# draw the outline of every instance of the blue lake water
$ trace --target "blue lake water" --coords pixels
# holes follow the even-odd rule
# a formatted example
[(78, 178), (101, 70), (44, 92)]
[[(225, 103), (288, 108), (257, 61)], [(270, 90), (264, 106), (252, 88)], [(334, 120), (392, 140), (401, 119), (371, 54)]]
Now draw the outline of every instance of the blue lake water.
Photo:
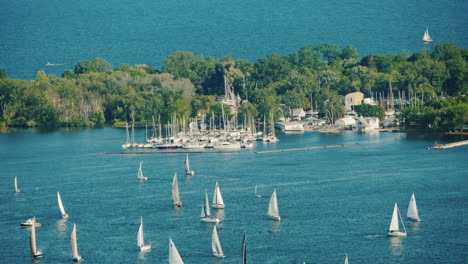
[[(217, 0), (179, 1), (151, 0), (113, 0), (105, 1), (83, 0), (78, 1), (62, 0), (20, 0), (12, 1), (0, 0), (0, 68), (6, 69), (12, 78), (34, 79), (37, 71), (44, 70), (49, 74), (59, 75), (66, 70), (73, 69), (78, 61), (99, 57), (103, 58), (116, 65), (121, 63), (144, 64), (160, 67), (167, 56), (177, 50), (187, 50), (199, 55), (220, 57), (230, 55), (237, 59), (242, 58), (254, 61), (258, 58), (274, 53), (281, 54), (290, 54), (305, 45), (315, 45), (331, 43), (343, 48), (349, 45), (356, 47), (361, 55), (373, 53), (399, 53), (403, 51), (415, 52), (432, 46), (422, 44), (422, 37), (425, 27), (429, 27), (434, 43), (453, 42), (464, 48), (468, 48), (467, 27), (468, 1), (458, 0), (449, 1), (443, 0), (424, 1), (388, 0), (375, 1), (359, 0), (318, 0), (314, 1), (300, 0), (287, 1), (283, 0), (255, 1), (244, 0), (232, 1)], [(45, 67), (46, 62), (64, 65)]]
[[(351, 263), (465, 263), (468, 256), (467, 224), (468, 147), (460, 147), (441, 151), (425, 149), (433, 144), (461, 140), (456, 137), (391, 133), (346, 133), (330, 135), (311, 132), (302, 134), (279, 135), (280, 142), (268, 145), (259, 144), (252, 150), (243, 150), (238, 153), (192, 153), (190, 157), (196, 176), (186, 178), (183, 168), (184, 154), (108, 155), (103, 152), (121, 151), (120, 146), (125, 137), (125, 130), (113, 128), (97, 129), (63, 129), (54, 131), (16, 130), (9, 134), (0, 134), (0, 263), (70, 263), (69, 238), (73, 224), (77, 223), (79, 250), (86, 263), (167, 263), (168, 237), (173, 239), (185, 263), (240, 263), (243, 231), (247, 231), (249, 263), (342, 263), (347, 252)], [(226, 208), (215, 213), (224, 220), (217, 227), (226, 258), (220, 261), (211, 256), (211, 240), (212, 224), (200, 223), (199, 216), (204, 190), (212, 197), (216, 179), (220, 185)], [(405, 238), (387, 238), (386, 234), (395, 201), (405, 217), (411, 192), (415, 193), (422, 220), (419, 224), (404, 220), (409, 235)], [(42, 226), (36, 229), (39, 248), (45, 253), (43, 258), (33, 262), (29, 247), (29, 230), (20, 228), (19, 223), (35, 215)], [(135, 242), (140, 216), (144, 216), (146, 241), (151, 241), (153, 249), (145, 254), (140, 254)], [(269, 198), (275, 187), (278, 194), (281, 222), (272, 221), (266, 216)], [(254, 151), (356, 143), (358, 146), (260, 154)], [(171, 185), (174, 172), (178, 172), (183, 208), (176, 209), (172, 206)], [(70, 219), (62, 221), (56, 198), (59, 190)], [(136, 179), (140, 159), (144, 161), (143, 170), (149, 180), (141, 182)], [(20, 193), (14, 194), (13, 177), (18, 176)], [(256, 199), (253, 195), (255, 183), (263, 197)], [(144, 139), (144, 130), (137, 130), (137, 138)]]

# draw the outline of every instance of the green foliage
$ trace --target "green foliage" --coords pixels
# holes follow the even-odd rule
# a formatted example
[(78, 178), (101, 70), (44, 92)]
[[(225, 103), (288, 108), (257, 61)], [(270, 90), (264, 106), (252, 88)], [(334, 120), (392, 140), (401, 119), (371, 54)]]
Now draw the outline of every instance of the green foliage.
[(4, 69), (0, 69), (0, 79), (4, 79), (8, 78), (7, 71)]
[(94, 58), (93, 60), (85, 61), (80, 61), (75, 67), (75, 71), (73, 71), (77, 74), (80, 74), (92, 72), (98, 72), (107, 73), (111, 72), (113, 67), (112, 64), (101, 58)]
[(364, 117), (377, 117), (381, 120), (383, 120), (385, 117), (385, 110), (383, 107), (374, 105), (365, 104), (361, 104), (353, 107), (357, 114)]

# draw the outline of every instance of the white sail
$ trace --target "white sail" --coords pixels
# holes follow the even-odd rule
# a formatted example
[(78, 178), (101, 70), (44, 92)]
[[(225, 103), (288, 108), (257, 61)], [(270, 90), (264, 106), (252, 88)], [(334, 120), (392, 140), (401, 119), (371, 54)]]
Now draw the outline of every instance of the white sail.
[(416, 201), (414, 193), (412, 193), (408, 207), (407, 213), (407, 217), (415, 221), (420, 221), (420, 220), (417, 207)]
[(348, 256), (347, 253), (345, 259), (344, 264), (349, 264), (348, 260)]
[(429, 34), (428, 29), (427, 27), (426, 29), (423, 36), (423, 42), (432, 42), (432, 40)]
[(18, 193), (20, 192), (20, 188), (19, 190), (18, 185), (17, 176), (14, 177), (14, 182), (15, 192)]
[(57, 192), (57, 196), (58, 202), (59, 207), (62, 214), (62, 215), (63, 218), (67, 218), (68, 216), (68, 215), (65, 211), (62, 201), (61, 197), (59, 192)]
[(182, 206), (182, 204), (180, 200), (179, 188), (178, 185), (177, 173), (176, 171), (173, 178), (172, 189), (172, 197), (174, 204), (175, 205), (180, 206), (178, 207)]
[(279, 210), (278, 205), (276, 191), (276, 189), (275, 188), (270, 199), (268, 210), (268, 215), (277, 220), (280, 220)]
[(144, 246), (144, 237), (143, 220), (141, 216), (141, 218), (140, 225), (138, 230), (137, 237), (137, 245), (140, 247)]
[(191, 171), (190, 166), (189, 158), (188, 157), (188, 153), (186, 153), (185, 164), (185, 168), (186, 172), (187, 172)]
[(255, 185), (254, 196), (257, 197), (261, 197), (261, 193), (260, 195), (257, 190), (257, 185)]
[(70, 242), (71, 254), (74, 260), (78, 261), (81, 260), (81, 257), (78, 252), (77, 238), (76, 231), (76, 224), (74, 224), (73, 229), (71, 235)]
[(175, 245), (171, 239), (170, 237), (169, 240), (169, 252), (168, 263), (171, 264), (182, 264), (184, 263)]
[(224, 208), (224, 203), (221, 192), (219, 186), (218, 181), (216, 181), (215, 187), (214, 191), (212, 204), (213, 208)]
[(202, 215), (205, 215), (203, 216), (201, 217), (207, 217), (211, 216), (209, 202), (208, 196), (207, 192), (205, 192), (205, 196), (204, 203), (202, 207)]
[(218, 235), (216, 227), (216, 225), (214, 225), (212, 236), (212, 251), (214, 256), (219, 257), (224, 257), (223, 251), (222, 250), (220, 241)]
[(147, 180), (148, 178), (143, 175), (142, 166), (143, 161), (140, 161), (140, 165), (138, 171), (138, 179), (143, 180)]
[(405, 229), (403, 221), (402, 220), (402, 224), (404, 231), (405, 232), (400, 232), (399, 229), (399, 222), (401, 219), (397, 204), (395, 202), (395, 204), (390, 225), (390, 226), (387, 233), (388, 236), (406, 236), (406, 229)]
[(40, 257), (42, 256), (42, 252), (37, 249), (36, 239), (35, 224), (31, 225), (30, 236), (30, 243), (31, 251), (33, 255), (35, 258)]

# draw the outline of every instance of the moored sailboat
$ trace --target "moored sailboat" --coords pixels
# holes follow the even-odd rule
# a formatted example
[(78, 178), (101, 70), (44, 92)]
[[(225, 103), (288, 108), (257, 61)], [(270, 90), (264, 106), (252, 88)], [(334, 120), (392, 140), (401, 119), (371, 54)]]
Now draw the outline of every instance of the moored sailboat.
[(186, 153), (185, 162), (185, 167), (186, 175), (191, 175), (192, 177), (195, 173), (195, 171), (190, 168), (190, 163), (188, 155), (188, 153)]
[(151, 249), (151, 244), (145, 244), (144, 239), (144, 238), (143, 219), (141, 215), (141, 219), (139, 227), (137, 234), (137, 244), (139, 248), (140, 246), (140, 251), (147, 251)]
[(212, 207), (216, 209), (224, 209), (225, 206), (224, 203), (221, 192), (219, 186), (218, 181), (216, 181), (214, 192), (213, 196)]
[(59, 208), (62, 214), (62, 218), (65, 219), (69, 218), (68, 217), (68, 215), (65, 211), (62, 201), (61, 197), (59, 192), (57, 190), (57, 196)]
[(270, 199), (268, 210), (268, 215), (269, 215), (275, 220), (280, 221), (281, 219), (280, 214), (279, 216), (279, 211), (277, 199), (276, 189), (275, 188)]
[(420, 216), (419, 218), (418, 210), (414, 193), (413, 191), (408, 207), (407, 214), (407, 218), (408, 218), (413, 221), (417, 222), (421, 221)]
[(425, 43), (429, 43), (433, 41), (429, 34), (428, 28), (426, 28), (426, 29), (423, 36), (423, 42)]
[[(396, 237), (404, 237), (407, 235), (405, 227), (398, 209), (397, 203), (395, 203), (395, 204), (390, 225), (390, 226), (387, 232), (387, 236)], [(402, 224), (404, 231), (402, 232), (400, 231), (399, 226), (399, 221), (401, 220)]]
[(223, 251), (221, 247), (221, 244), (218, 235), (216, 225), (214, 225), (212, 236), (212, 251), (214, 256), (217, 257), (223, 258), (225, 257)]
[(80, 262), (82, 259), (81, 255), (79, 255), (78, 250), (77, 238), (76, 229), (76, 224), (74, 224), (73, 229), (71, 235), (70, 241), (71, 255), (74, 261), (76, 262)]
[(138, 179), (141, 180), (146, 180), (149, 178), (147, 177), (146, 177), (143, 175), (142, 166), (143, 161), (140, 161), (140, 165), (138, 171)]
[(184, 264), (184, 263), (176, 247), (171, 238), (169, 238), (169, 244), (168, 263), (171, 264)]
[(38, 258), (42, 257), (42, 253), (41, 251), (37, 249), (36, 236), (35, 225), (31, 225), (30, 236), (30, 245), (32, 254), (34, 258)]
[(205, 197), (203, 202), (202, 205), (200, 218), (201, 222), (216, 223), (218, 223), (220, 220), (215, 216), (211, 216), (209, 202), (208, 195), (206, 191), (205, 193)]
[(182, 205), (180, 198), (179, 188), (178, 185), (177, 173), (176, 171), (173, 178), (172, 189), (172, 197), (174, 205), (178, 207), (181, 207)]

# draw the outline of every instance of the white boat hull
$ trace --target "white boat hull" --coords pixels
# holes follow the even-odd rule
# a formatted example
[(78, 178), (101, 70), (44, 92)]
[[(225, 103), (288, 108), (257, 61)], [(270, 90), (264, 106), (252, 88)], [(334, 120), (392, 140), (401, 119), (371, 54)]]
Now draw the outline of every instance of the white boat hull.
[(222, 254), (213, 253), (213, 255), (216, 257), (223, 258), (226, 257)]
[(196, 173), (192, 170), (188, 171), (186, 171), (186, 175), (189, 175), (194, 176), (195, 174)]
[(202, 217), (204, 218), (200, 218), (201, 222), (210, 223), (218, 223), (221, 221), (216, 217)]
[(414, 222), (419, 222), (422, 220), (420, 218), (416, 218), (408, 217), (408, 219)]
[(225, 207), (225, 205), (223, 204), (212, 204), (212, 208), (217, 209), (224, 209)]
[(392, 237), (406, 237), (407, 235), (407, 233), (406, 232), (394, 231), (393, 232), (389, 231), (388, 233), (387, 231), (387, 236)]
[(282, 220), (281, 219), (281, 217), (279, 216), (271, 216), (272, 219), (278, 221)]
[(149, 243), (148, 245), (144, 245), (140, 247), (140, 250), (141, 252), (150, 250), (151, 249), (151, 245)]

